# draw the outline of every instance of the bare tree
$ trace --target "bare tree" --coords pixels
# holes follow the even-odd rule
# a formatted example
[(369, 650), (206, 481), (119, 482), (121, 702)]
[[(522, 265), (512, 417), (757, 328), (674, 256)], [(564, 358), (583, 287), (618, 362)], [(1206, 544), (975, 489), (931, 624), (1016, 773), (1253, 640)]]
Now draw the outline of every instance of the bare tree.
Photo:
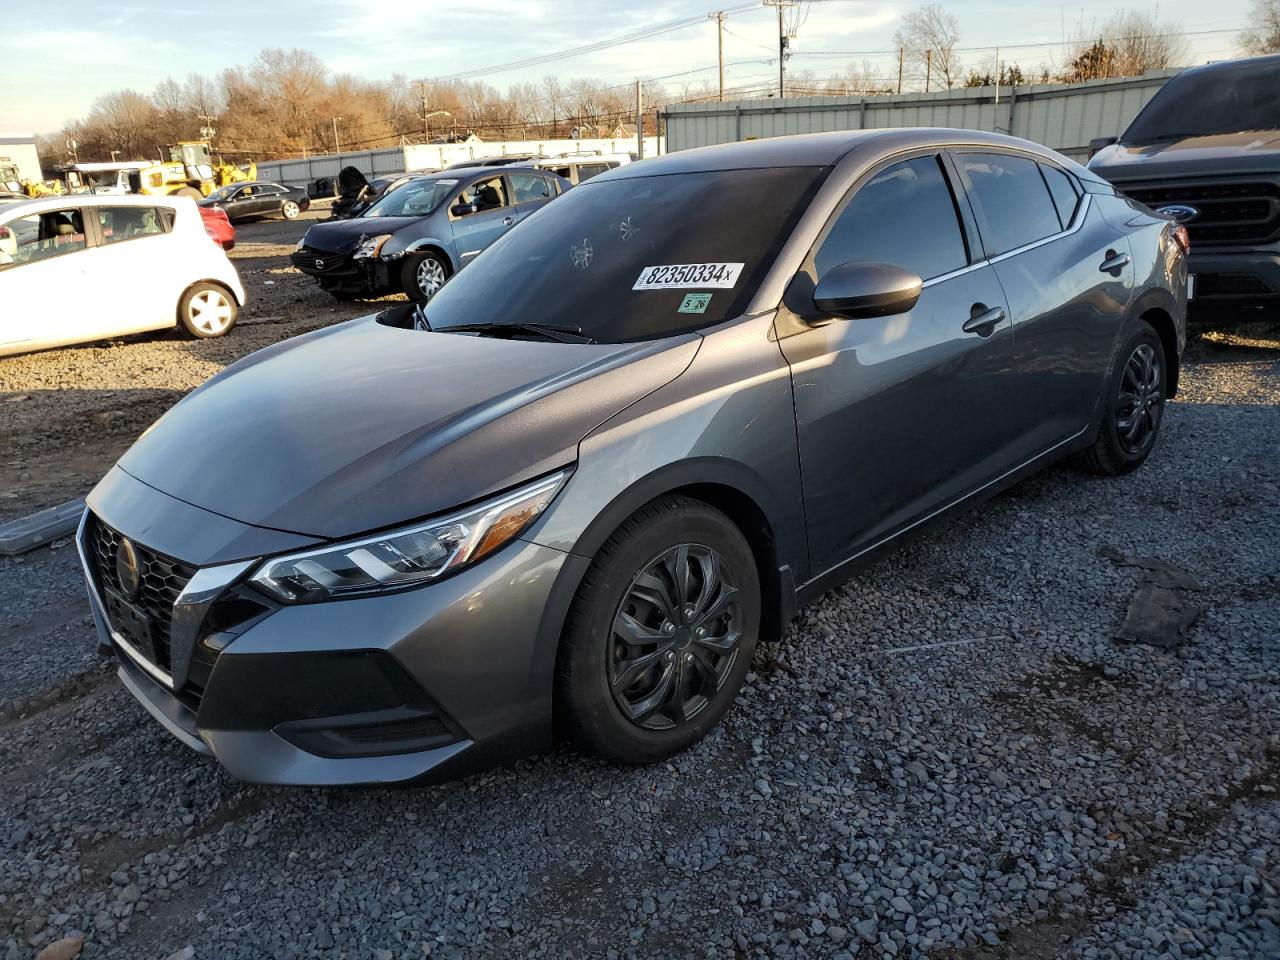
[(1240, 44), (1245, 53), (1252, 55), (1261, 55), (1280, 52), (1280, 0), (1253, 0), (1249, 15), (1249, 25), (1240, 36)]
[(1095, 33), (1079, 38), (1075, 45), (1076, 52), (1061, 77), (1066, 83), (1113, 77), (1137, 76), (1152, 70), (1164, 69), (1184, 64), (1189, 56), (1189, 45), (1177, 22), (1161, 22), (1146, 12), (1130, 11), (1116, 14), (1104, 23)]
[(929, 87), (940, 85), (950, 89), (961, 81), (961, 64), (955, 49), (959, 39), (959, 29), (957, 19), (938, 4), (929, 4), (904, 15), (903, 24), (895, 33), (894, 43), (905, 51), (906, 58), (920, 71), (922, 78), (929, 78)]
[(134, 158), (151, 154), (150, 132), (155, 118), (155, 109), (146, 97), (134, 90), (120, 90), (103, 95), (94, 102), (86, 122), (90, 135), (89, 140), (98, 140), (106, 152), (117, 151), (125, 158)]

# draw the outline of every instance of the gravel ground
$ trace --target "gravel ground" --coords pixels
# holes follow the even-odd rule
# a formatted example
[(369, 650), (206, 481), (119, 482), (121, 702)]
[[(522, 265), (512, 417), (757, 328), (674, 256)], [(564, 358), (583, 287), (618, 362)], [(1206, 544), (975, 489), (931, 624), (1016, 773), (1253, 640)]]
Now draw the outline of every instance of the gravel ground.
[[(24, 960), (65, 935), (87, 936), (82, 956), (96, 958), (247, 958), (598, 957), (1277, 958), (1280, 946), (1280, 338), (1255, 329), (1252, 336), (1199, 335), (1154, 458), (1134, 476), (1112, 481), (1055, 468), (885, 559), (804, 610), (780, 646), (761, 650), (735, 711), (711, 737), (671, 763), (648, 769), (612, 769), (568, 749), (444, 787), (403, 790), (291, 790), (243, 786), (163, 733), (96, 658), (73, 551), (66, 545), (0, 564), (0, 959)], [(264, 262), (255, 284), (276, 275), (280, 309), (307, 319), (249, 324), (221, 345), (139, 341), (0, 361), (0, 378), (21, 377), (23, 428), (5, 415), (6, 450), (38, 422), (69, 432), (96, 470), (166, 403), (244, 349), (338, 318), (316, 294)], [(1112, 639), (1142, 572), (1099, 556), (1102, 547), (1173, 562), (1203, 584), (1190, 598), (1206, 611), (1177, 652), (1120, 644)], [(15, 499), (72, 487), (40, 478)], [(133, 410), (150, 391), (153, 408)]]

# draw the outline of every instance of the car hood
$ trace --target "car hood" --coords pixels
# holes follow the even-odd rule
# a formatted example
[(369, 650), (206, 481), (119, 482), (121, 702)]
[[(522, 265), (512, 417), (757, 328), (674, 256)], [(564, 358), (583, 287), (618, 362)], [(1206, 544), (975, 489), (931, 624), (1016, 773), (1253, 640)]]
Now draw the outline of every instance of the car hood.
[(315, 224), (305, 234), (304, 243), (307, 248), (331, 253), (345, 253), (354, 250), (363, 238), (394, 233), (404, 227), (422, 221), (423, 217), (358, 217), (350, 219)]
[(459, 334), (427, 333), (387, 326), (370, 317), (330, 327), (264, 349), (227, 368), (183, 400), (148, 429), (118, 463), (121, 469), (140, 481), (195, 506), (247, 524), (320, 538), (338, 538), (415, 520), (466, 504), (574, 462), (579, 441), (608, 418), (680, 375), (692, 359), (702, 338), (695, 334), (648, 343), (597, 345), (506, 340)]
[(1185, 138), (1148, 144), (1116, 144), (1103, 149), (1089, 163), (1089, 168), (1112, 182), (1169, 177), (1191, 177), (1257, 173), (1274, 174), (1280, 167), (1280, 131), (1255, 131)]

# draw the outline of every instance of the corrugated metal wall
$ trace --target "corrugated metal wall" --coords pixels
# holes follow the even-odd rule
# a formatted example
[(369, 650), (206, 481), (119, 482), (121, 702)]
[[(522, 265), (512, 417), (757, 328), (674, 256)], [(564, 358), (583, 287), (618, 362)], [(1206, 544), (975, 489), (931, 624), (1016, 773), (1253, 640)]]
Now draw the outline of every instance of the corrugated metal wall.
[(792, 134), (840, 130), (920, 126), (965, 128), (1000, 132), (1034, 140), (1081, 161), (1087, 158), (1088, 142), (1095, 137), (1117, 135), (1175, 71), (1171, 69), (1134, 78), (1092, 81), (1080, 84), (1045, 84), (1000, 88), (998, 103), (996, 87), (965, 88), (926, 94), (910, 94), (864, 97), (810, 97), (771, 101), (753, 100), (675, 105), (665, 112), (667, 148), (672, 151), (719, 143)]

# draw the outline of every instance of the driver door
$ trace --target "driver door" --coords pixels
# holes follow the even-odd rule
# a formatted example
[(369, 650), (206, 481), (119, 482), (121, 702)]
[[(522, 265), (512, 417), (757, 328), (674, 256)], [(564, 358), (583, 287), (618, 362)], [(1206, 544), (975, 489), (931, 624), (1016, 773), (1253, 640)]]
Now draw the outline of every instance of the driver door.
[(516, 220), (516, 211), (512, 205), (505, 177), (498, 175), (485, 180), (478, 181), (463, 189), (450, 206), (449, 218), (460, 261), (464, 266), (500, 237)]
[[(1003, 291), (991, 267), (982, 260), (966, 205), (939, 153), (929, 153), (881, 166), (855, 186), (789, 289), (779, 321), (780, 348), (791, 365), (811, 566), (816, 576), (937, 512), (1008, 470), (1013, 431), (1009, 429), (1008, 405), (1018, 400), (1011, 324)], [(816, 314), (812, 292), (826, 271), (851, 260), (890, 263), (918, 274), (925, 284), (912, 310), (895, 316), (850, 320)]]

